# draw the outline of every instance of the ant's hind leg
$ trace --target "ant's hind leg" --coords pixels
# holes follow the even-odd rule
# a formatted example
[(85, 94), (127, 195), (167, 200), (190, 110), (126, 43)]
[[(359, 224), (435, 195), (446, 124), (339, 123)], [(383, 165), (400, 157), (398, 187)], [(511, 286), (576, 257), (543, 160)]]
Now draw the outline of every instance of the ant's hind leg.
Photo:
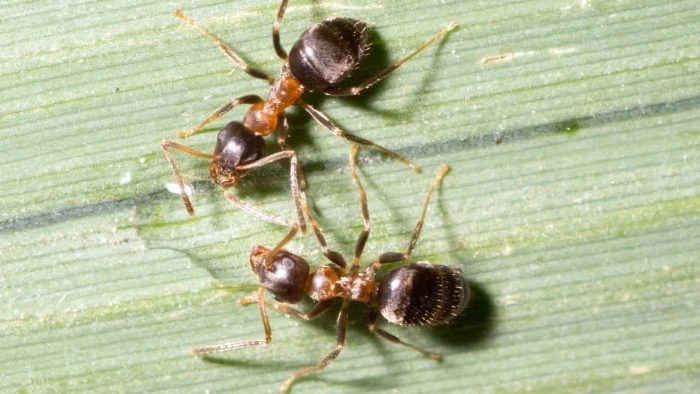
[(180, 10), (176, 8), (175, 12), (175, 16), (182, 20), (187, 25), (199, 31), (203, 35), (218, 45), (221, 51), (238, 67), (251, 76), (255, 78), (267, 80), (270, 85), (274, 82), (274, 78), (263, 71), (251, 67), (230, 47), (212, 33), (197, 24)]
[(452, 22), (445, 28), (440, 31), (407, 56), (397, 61), (374, 76), (359, 85), (351, 87), (342, 87), (335, 90), (324, 92), (324, 94), (334, 96), (351, 96), (358, 95), (363, 91), (379, 82), (385, 77), (416, 55), (457, 27), (456, 23)]
[(376, 334), (394, 343), (408, 347), (419, 352), (425, 356), (432, 359), (436, 361), (442, 361), (442, 354), (427, 351), (416, 346), (403, 341), (398, 337), (380, 328), (376, 327), (376, 321), (378, 314), (376, 310), (372, 310), (370, 313), (368, 328), (371, 333)]
[(381, 255), (374, 264), (377, 269), (380, 264), (398, 262), (407, 260), (411, 257), (423, 227), (429, 204), (434, 191), (450, 168), (447, 164), (442, 164), (427, 194), (423, 207), (421, 216), (415, 226), (406, 252), (388, 252)]
[(197, 133), (209, 124), (217, 120), (236, 106), (242, 104), (256, 104), (263, 101), (258, 95), (247, 95), (235, 99), (221, 107), (199, 124), (190, 130), (178, 132), (178, 136), (181, 138), (187, 138)]
[(289, 0), (282, 0), (276, 18), (275, 22), (273, 26), (273, 31), (272, 35), (273, 39), (273, 44), (276, 54), (283, 60), (287, 60), (288, 54), (282, 46), (280, 40), (280, 32), (279, 34), (282, 19), (284, 15), (288, 1)]

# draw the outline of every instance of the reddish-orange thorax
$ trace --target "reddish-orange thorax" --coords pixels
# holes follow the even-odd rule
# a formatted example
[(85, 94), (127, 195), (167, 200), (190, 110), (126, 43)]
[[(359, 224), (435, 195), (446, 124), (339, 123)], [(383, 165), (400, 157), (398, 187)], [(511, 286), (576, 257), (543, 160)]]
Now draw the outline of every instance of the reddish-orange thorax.
[(334, 267), (328, 266), (321, 266), (314, 270), (309, 276), (306, 286), (306, 293), (315, 301), (325, 300), (337, 297), (340, 290), (337, 284), (342, 274), (339, 270)]
[(274, 132), (277, 128), (279, 115), (285, 111), (285, 109), (294, 104), (304, 91), (304, 87), (300, 83), (289, 71), (288, 66), (284, 64), (280, 76), (272, 86), (267, 101), (252, 105), (245, 114), (243, 123), (249, 129), (261, 136), (266, 136)]
[(375, 273), (371, 270), (360, 271), (352, 270), (343, 276), (339, 270), (329, 266), (321, 266), (311, 273), (307, 285), (307, 294), (316, 301), (326, 300), (333, 298), (341, 298), (366, 303), (370, 302), (376, 295), (377, 290), (375, 280)]

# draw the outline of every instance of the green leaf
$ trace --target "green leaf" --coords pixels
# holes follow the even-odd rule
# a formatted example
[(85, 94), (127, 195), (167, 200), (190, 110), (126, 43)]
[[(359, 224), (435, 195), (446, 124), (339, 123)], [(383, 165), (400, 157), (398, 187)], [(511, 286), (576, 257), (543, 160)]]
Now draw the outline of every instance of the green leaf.
[[(404, 250), (435, 171), (443, 161), (453, 167), (432, 202), (414, 258), (462, 267), (477, 295), (463, 316), (448, 328), (409, 330), (382, 323), (382, 327), (415, 345), (446, 355), (439, 365), (414, 351), (371, 336), (365, 328), (362, 305), (352, 309), (346, 349), (326, 370), (301, 379), (293, 388), (298, 392), (691, 392), (700, 386), (699, 306), (700, 204), (700, 9), (695, 1), (510, 1), (291, 1), (280, 33), (287, 49), (309, 24), (337, 14), (368, 21), (378, 42), (368, 72), (405, 55), (453, 19), (460, 28), (391, 74), (383, 83), (357, 99), (312, 98), (342, 128), (403, 153), (425, 169), (417, 176), (401, 164), (371, 150), (362, 150), (360, 175), (368, 193), (373, 228), (364, 256), (367, 263), (383, 252)], [(208, 179), (208, 162), (175, 153), (187, 182), (194, 184), (196, 217), (189, 218), (178, 196), (165, 190), (175, 180), (158, 144), (199, 122), (228, 100), (246, 94), (266, 95), (268, 86), (236, 69), (211, 42), (173, 16), (176, 6), (229, 43), (250, 63), (272, 73), (280, 68), (269, 37), (278, 1), (147, 3), (104, 1), (62, 3), (42, 1), (0, 3), (0, 189), (0, 392), (166, 391), (274, 392), (297, 369), (318, 363), (335, 345), (334, 312), (312, 322), (302, 322), (271, 312), (272, 345), (229, 352), (207, 362), (189, 355), (190, 347), (263, 337), (258, 309), (235, 302), (257, 289), (247, 258), (253, 244), (275, 245), (287, 230), (254, 219), (232, 206)], [(362, 225), (357, 191), (347, 170), (348, 146), (296, 109), (290, 111), (291, 140), (308, 177), (307, 194), (331, 247), (350, 256)], [(263, 210), (294, 219), (285, 163), (254, 170), (235, 190), (238, 196)], [(185, 144), (210, 152), (217, 127), (244, 114), (239, 107)], [(296, 238), (288, 247), (317, 265), (325, 262), (312, 235)]]

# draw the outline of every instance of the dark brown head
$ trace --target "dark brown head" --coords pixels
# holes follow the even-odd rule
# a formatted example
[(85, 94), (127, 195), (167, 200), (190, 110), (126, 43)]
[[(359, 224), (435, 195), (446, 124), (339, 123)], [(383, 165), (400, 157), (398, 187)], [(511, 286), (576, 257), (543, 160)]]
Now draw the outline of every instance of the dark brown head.
[(437, 325), (446, 323), (461, 313), (469, 300), (469, 289), (460, 269), (439, 265), (435, 265), (425, 262), (420, 262), (397, 268), (387, 273), (381, 280), (378, 292), (378, 307), (381, 314), (391, 323), (403, 326), (412, 326)]
[(276, 255), (271, 257), (272, 260), (268, 262), (264, 260), (268, 256), (269, 249), (263, 246), (256, 245), (251, 252), (250, 259), (250, 264), (254, 271), (258, 276), (259, 283), (279, 301), (289, 303), (298, 303), (302, 298), (305, 293), (306, 284), (310, 271), (308, 263), (302, 258), (285, 250), (279, 251)]
[(252, 163), (262, 158), (265, 153), (265, 140), (260, 136), (256, 135), (241, 123), (233, 121), (229, 123), (219, 132), (215, 149), (214, 154), (217, 158), (213, 161), (210, 169), (212, 181), (224, 187), (232, 186), (247, 172), (237, 167)]
[(318, 24), (313, 25), (303, 33), (291, 49), (289, 56), (289, 67), (293, 76), (310, 90), (324, 92), (344, 81), (360, 63), (368, 50), (368, 40), (367, 27), (364, 22), (349, 18), (330, 18)]

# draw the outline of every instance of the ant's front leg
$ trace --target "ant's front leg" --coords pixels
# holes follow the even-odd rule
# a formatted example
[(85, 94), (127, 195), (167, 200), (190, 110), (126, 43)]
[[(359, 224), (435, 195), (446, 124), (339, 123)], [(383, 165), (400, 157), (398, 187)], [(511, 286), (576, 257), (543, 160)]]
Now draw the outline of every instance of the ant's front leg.
[(195, 213), (193, 207), (184, 184), (181, 173), (177, 167), (173, 156), (169, 149), (175, 149), (194, 156), (210, 160), (214, 160), (215, 156), (169, 140), (163, 140), (161, 143), (162, 148), (171, 168), (175, 175), (178, 186), (180, 190), (183, 201), (187, 211), (192, 217)]
[(271, 329), (263, 300), (264, 294), (264, 289), (261, 285), (258, 290), (257, 299), (259, 303), (261, 316), (263, 322), (265, 337), (263, 340), (252, 340), (232, 342), (190, 349), (190, 353), (195, 356), (204, 355), (253, 346), (263, 346), (268, 344), (272, 341)]
[[(249, 164), (241, 165), (236, 167), (237, 170), (243, 173), (253, 169), (258, 168), (279, 160), (286, 159), (290, 159), (290, 187), (292, 191), (292, 195), (297, 213), (299, 229), (304, 233), (306, 233), (306, 222), (304, 216), (304, 205), (306, 201), (302, 191), (300, 191), (298, 176), (298, 160), (295, 152), (291, 150), (284, 150), (265, 157)], [(273, 223), (279, 223), (275, 220), (272, 220)], [(232, 202), (236, 203), (236, 202), (229, 198)]]
[[(263, 300), (265, 306), (269, 307), (279, 312), (293, 317), (302, 320), (308, 321), (320, 315), (332, 306), (333, 299), (316, 302), (308, 312), (302, 312), (286, 303), (274, 303), (267, 300)], [(239, 305), (247, 305), (258, 302), (257, 296), (248, 296), (239, 300)]]
[[(287, 118), (283, 112), (278, 115), (278, 120), (277, 124), (279, 125), (277, 131), (277, 142), (281, 149), (282, 150), (287, 150), (286, 142), (289, 132), (289, 124)], [(299, 164), (298, 169), (298, 173), (299, 185), (300, 189), (306, 189), (306, 178), (302, 167)]]

